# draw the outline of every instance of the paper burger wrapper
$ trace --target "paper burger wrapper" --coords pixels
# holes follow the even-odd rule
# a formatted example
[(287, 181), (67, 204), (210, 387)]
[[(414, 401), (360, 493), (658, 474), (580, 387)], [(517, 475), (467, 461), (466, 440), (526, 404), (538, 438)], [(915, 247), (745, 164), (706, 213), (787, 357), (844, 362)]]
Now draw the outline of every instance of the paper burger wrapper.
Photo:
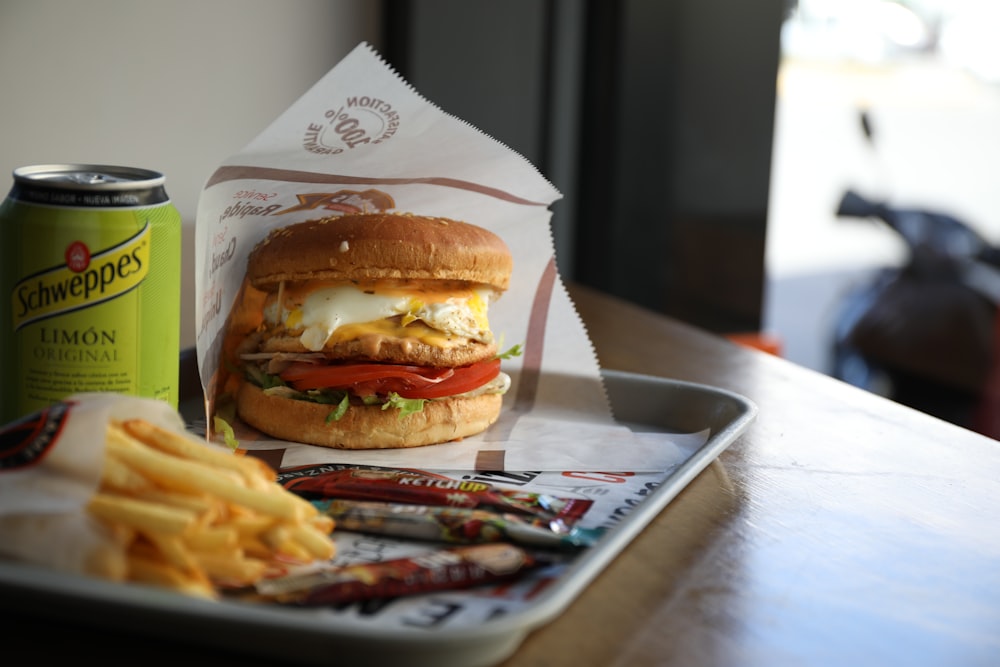
[(334, 451), (272, 439), (240, 423), (232, 424), (245, 447), (294, 450), (295, 460), (333, 456), (346, 462), (450, 470), (479, 469), (485, 460), (502, 469), (574, 470), (634, 470), (663, 469), (663, 456), (649, 458), (649, 447), (615, 422), (602, 382), (598, 360), (584, 326), (559, 275), (552, 238), (550, 205), (562, 196), (536, 168), (515, 151), (423, 98), (367, 45), (362, 43), (242, 150), (222, 163), (207, 181), (199, 200), (195, 237), (197, 354), (209, 430), (233, 382), (232, 369), (223, 363), (227, 330), (240, 324), (238, 304), (250, 250), (274, 229), (309, 220), (348, 213), (390, 211), (458, 219), (489, 229), (503, 238), (512, 252), (514, 268), (510, 287), (489, 309), (490, 326), (505, 348), (522, 343), (525, 355), (504, 361), (503, 368), (514, 380), (497, 423), (485, 432), (456, 443), (387, 451)]

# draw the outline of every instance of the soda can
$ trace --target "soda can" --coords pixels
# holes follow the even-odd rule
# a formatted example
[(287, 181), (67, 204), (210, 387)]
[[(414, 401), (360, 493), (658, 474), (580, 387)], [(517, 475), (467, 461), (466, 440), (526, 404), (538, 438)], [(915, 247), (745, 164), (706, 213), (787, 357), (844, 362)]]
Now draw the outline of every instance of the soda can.
[(163, 174), (150, 170), (119, 166), (76, 164), (47, 164), (15, 168), (12, 187), (0, 210), (0, 323), (0, 423), (5, 423), (53, 404), (71, 394), (96, 391), (120, 393), (164, 400), (176, 408), (179, 388), (181, 259), (181, 218), (167, 196)]

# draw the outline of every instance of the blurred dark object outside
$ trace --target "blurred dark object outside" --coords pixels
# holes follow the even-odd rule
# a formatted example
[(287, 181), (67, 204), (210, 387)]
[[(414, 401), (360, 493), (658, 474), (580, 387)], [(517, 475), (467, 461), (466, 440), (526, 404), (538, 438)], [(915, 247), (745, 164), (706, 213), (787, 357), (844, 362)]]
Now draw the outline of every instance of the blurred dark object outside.
[(873, 218), (882, 222), (905, 242), (909, 255), (902, 266), (882, 269), (870, 283), (849, 294), (837, 323), (834, 354), (834, 375), (852, 384), (882, 394), (898, 402), (992, 437), (1000, 437), (997, 413), (1000, 331), (997, 312), (1000, 301), (1000, 251), (965, 223), (945, 213), (892, 206), (868, 200), (850, 189), (841, 199), (837, 214), (846, 218)]

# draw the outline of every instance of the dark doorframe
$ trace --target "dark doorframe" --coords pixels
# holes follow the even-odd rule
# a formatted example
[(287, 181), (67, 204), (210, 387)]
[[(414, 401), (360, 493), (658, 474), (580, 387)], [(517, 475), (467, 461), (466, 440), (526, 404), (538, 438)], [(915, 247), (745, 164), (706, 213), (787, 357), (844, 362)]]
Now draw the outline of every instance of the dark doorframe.
[(780, 32), (786, 0), (506, 0), (502, 2), (469, 2), (462, 0), (384, 0), (384, 56), (427, 98), (519, 151), (549, 177), (565, 197), (553, 206), (553, 228), (560, 270), (564, 278), (592, 286), (716, 332), (759, 330), (761, 321), (766, 225)]

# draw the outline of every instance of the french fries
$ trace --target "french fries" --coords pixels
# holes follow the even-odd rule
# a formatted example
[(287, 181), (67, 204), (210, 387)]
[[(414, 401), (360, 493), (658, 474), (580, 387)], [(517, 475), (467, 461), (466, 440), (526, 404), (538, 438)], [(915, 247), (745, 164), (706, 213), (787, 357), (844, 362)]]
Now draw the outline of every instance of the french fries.
[(92, 573), (103, 577), (112, 570), (125, 580), (161, 586), (192, 595), (216, 599), (223, 587), (252, 585), (284, 562), (305, 562), (330, 559), (334, 554), (333, 519), (320, 514), (312, 504), (277, 485), (275, 472), (261, 460), (213, 449), (183, 434), (164, 429), (140, 418), (110, 423), (106, 435), (105, 459), (100, 487), (88, 503), (87, 512), (122, 543), (126, 568), (112, 568), (98, 559), (90, 565)]

